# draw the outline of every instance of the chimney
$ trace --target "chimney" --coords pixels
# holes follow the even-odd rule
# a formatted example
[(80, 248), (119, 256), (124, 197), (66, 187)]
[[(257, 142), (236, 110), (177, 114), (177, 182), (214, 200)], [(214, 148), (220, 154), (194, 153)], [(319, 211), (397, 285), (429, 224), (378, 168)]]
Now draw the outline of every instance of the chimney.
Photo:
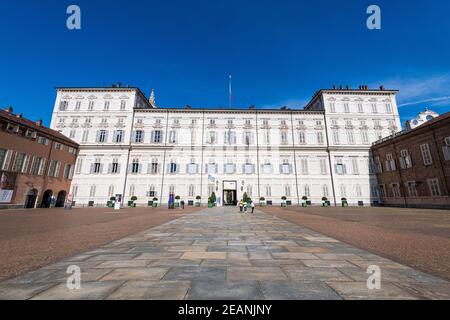
[(18, 114), (17, 113), (16, 118), (20, 118), (18, 119), (22, 118), (22, 113)]
[(42, 119), (40, 119), (36, 121), (36, 125), (38, 126), (42, 126), (42, 121), (43, 123)]
[(13, 108), (10, 106), (8, 107), (4, 110), (8, 113), (12, 113), (13, 112)]

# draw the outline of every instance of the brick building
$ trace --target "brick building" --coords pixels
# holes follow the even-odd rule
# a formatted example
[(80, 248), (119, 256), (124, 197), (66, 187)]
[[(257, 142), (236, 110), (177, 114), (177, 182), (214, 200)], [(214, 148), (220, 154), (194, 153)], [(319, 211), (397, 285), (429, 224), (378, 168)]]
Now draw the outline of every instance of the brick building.
[(427, 122), (412, 130), (402, 132), (374, 143), (372, 153), (377, 173), (381, 204), (389, 206), (442, 208), (450, 208), (450, 113), (446, 113)]
[(0, 208), (30, 208), (55, 206), (59, 207), (64, 205), (69, 191), (79, 145), (58, 132), (43, 126), (41, 120), (35, 122), (25, 119), (20, 114), (14, 115), (11, 107), (0, 111)]

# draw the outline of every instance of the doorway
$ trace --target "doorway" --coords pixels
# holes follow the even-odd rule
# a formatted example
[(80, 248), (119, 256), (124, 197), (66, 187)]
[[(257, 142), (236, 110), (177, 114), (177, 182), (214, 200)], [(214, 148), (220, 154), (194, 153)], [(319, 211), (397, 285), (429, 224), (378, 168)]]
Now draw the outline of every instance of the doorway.
[(51, 204), (51, 200), (53, 193), (53, 191), (52, 190), (48, 190), (46, 191), (45, 191), (42, 197), (41, 206), (41, 208), (49, 208)]
[(67, 193), (64, 191), (60, 191), (58, 194), (56, 202), (55, 207), (64, 207), (65, 202)]
[(35, 205), (37, 197), (38, 192), (36, 189), (32, 189), (27, 195), (26, 197), (25, 204), (25, 208), (27, 209), (31, 209), (35, 207)]
[(237, 204), (237, 194), (236, 190), (224, 190), (223, 195), (224, 206), (236, 206)]

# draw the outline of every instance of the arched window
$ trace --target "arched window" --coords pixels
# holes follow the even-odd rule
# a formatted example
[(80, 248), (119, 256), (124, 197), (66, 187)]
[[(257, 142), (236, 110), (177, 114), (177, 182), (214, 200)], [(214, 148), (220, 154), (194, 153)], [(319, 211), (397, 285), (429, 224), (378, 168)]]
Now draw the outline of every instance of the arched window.
[(329, 196), (329, 192), (328, 185), (324, 184), (322, 187), (323, 196), (326, 197), (328, 197)]
[(360, 185), (358, 184), (355, 186), (357, 197), (362, 197), (362, 189)]
[(89, 192), (90, 197), (95, 197), (96, 193), (96, 185), (91, 185), (90, 190), (90, 194)]
[(304, 192), (305, 196), (310, 197), (310, 189), (309, 185), (305, 185), (304, 188)]
[(285, 185), (285, 195), (286, 197), (290, 197), (291, 195), (291, 186), (289, 185)]
[(114, 185), (110, 185), (108, 191), (108, 197), (113, 197), (114, 195), (114, 189), (115, 189)]
[(346, 189), (345, 185), (341, 184), (340, 189), (341, 197), (345, 197), (347, 196)]
[(270, 185), (266, 185), (266, 196), (270, 197), (271, 195), (272, 197), (271, 187)]
[(129, 187), (129, 194), (130, 198), (131, 196), (135, 196), (135, 185), (133, 184), (132, 183)]

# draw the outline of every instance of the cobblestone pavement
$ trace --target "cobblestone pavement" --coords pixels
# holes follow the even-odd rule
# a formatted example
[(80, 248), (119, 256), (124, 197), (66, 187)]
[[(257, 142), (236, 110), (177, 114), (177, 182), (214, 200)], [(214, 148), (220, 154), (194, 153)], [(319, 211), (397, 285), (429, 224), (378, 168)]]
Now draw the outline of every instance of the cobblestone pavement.
[[(237, 213), (235, 208), (216, 208), (203, 210), (98, 248), (58, 262), (0, 284), (0, 299), (226, 299), (248, 300), (271, 299), (450, 299), (450, 282), (413, 269), (256, 210), (254, 215)], [(68, 290), (66, 284), (67, 276), (66, 271), (69, 265), (77, 265), (82, 269), (80, 290)], [(369, 276), (366, 272), (368, 265), (378, 265), (381, 269), (381, 290), (367, 290), (366, 280)]]

